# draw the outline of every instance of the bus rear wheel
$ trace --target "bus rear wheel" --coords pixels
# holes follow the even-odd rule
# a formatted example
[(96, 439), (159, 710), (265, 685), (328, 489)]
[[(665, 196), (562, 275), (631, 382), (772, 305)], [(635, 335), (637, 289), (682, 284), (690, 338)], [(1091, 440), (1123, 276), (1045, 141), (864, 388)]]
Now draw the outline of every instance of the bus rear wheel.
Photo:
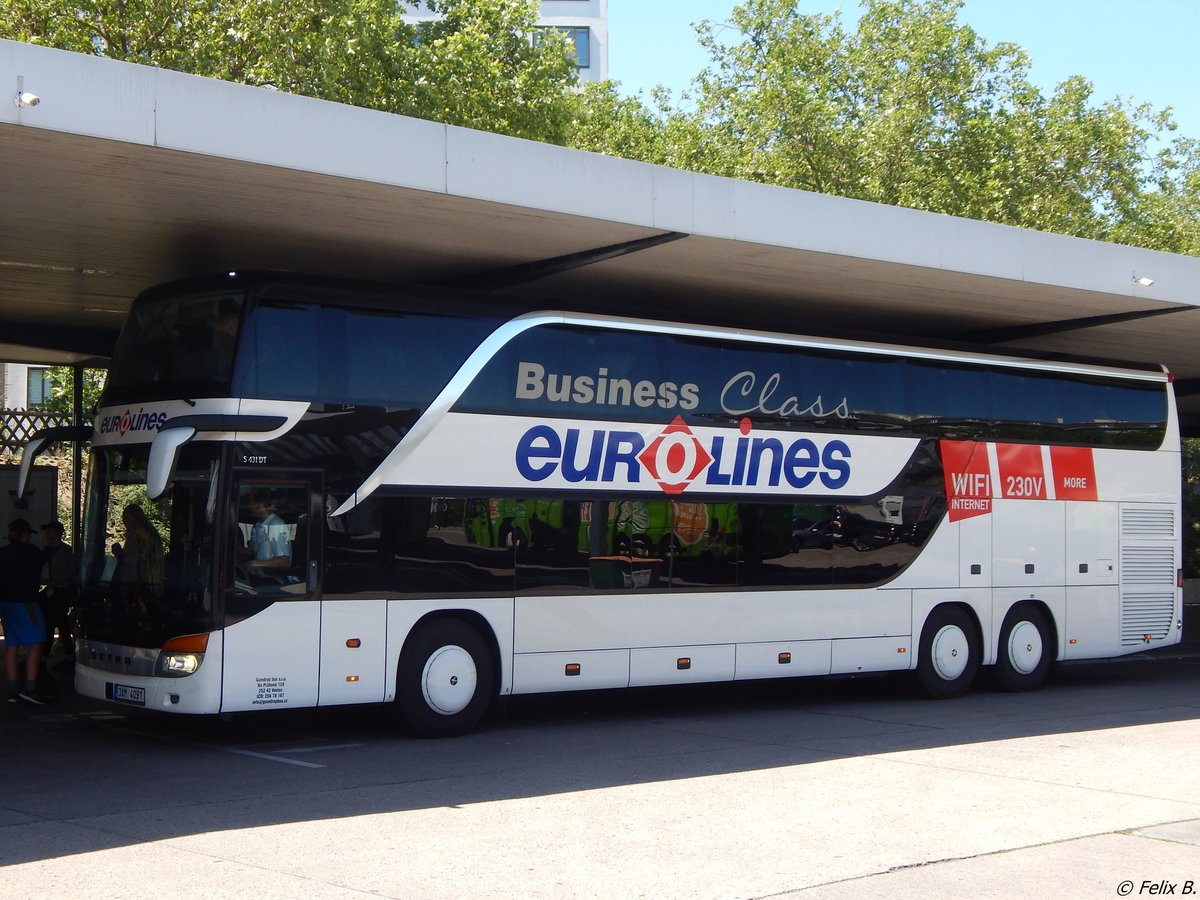
[(963, 695), (970, 689), (979, 670), (983, 644), (973, 617), (962, 608), (952, 606), (935, 608), (927, 618), (918, 648), (917, 683), (924, 694), (935, 699), (945, 699)]
[(1026, 602), (1013, 607), (1006, 615), (1000, 632), (996, 670), (996, 678), (1005, 690), (1016, 692), (1034, 690), (1043, 684), (1051, 668), (1054, 658), (1052, 635), (1046, 615), (1040, 607)]
[(410, 636), (400, 657), (395, 701), (400, 718), (411, 731), (421, 737), (444, 737), (462, 735), (474, 729), (487, 711), (495, 693), (495, 667), (486, 640), (475, 627), (457, 619), (439, 619), (420, 626)]

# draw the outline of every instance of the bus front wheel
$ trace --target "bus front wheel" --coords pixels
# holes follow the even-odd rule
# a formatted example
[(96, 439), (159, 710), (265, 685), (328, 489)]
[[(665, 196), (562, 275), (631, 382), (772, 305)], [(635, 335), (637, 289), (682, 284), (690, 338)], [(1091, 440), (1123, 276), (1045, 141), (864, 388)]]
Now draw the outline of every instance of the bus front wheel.
[(961, 696), (969, 690), (978, 672), (982, 653), (982, 643), (978, 629), (972, 616), (960, 607), (938, 607), (930, 613), (923, 629), (919, 646), (916, 676), (919, 687), (929, 697), (939, 699)]
[(474, 729), (487, 711), (495, 693), (495, 667), (486, 641), (477, 629), (459, 619), (439, 619), (421, 626), (410, 636), (400, 657), (395, 701), (401, 720), (416, 734), (422, 737), (444, 737), (462, 735)]
[(1046, 616), (1042, 609), (1032, 604), (1024, 603), (1013, 607), (1006, 615), (1000, 632), (996, 676), (1001, 686), (1007, 691), (1028, 691), (1038, 688), (1044, 683), (1054, 659), (1052, 633)]

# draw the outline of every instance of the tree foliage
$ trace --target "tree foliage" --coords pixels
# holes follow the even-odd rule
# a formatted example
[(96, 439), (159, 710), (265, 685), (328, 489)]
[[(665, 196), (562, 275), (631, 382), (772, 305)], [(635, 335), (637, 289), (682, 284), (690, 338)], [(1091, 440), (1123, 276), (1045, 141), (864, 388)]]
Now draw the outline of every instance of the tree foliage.
[[(73, 414), (75, 371), (74, 366), (53, 366), (48, 371), (49, 387), (44, 409), (65, 414)], [(82, 411), (87, 418), (98, 406), (107, 376), (107, 370), (95, 368), (83, 368), (82, 373)]]
[(575, 146), (704, 172), (1066, 234), (1200, 254), (1199, 222), (1200, 156), (1195, 142), (1170, 138), (1174, 127), (1168, 113), (1122, 98), (1097, 102), (1092, 84), (1079, 75), (1068, 79), (1047, 96), (1030, 80), (1030, 59), (1012, 43), (991, 44), (958, 18), (963, 0), (866, 0), (855, 31), (844, 29), (839, 15), (806, 14), (796, 0), (745, 0), (733, 9), (729, 24), (699, 23), (696, 33), (710, 60), (678, 102), (660, 89), (649, 99), (620, 97), (616, 84), (588, 85), (578, 103)]
[(1185, 578), (1200, 578), (1200, 439), (1185, 439), (1182, 443), (1183, 518), (1184, 524), (1182, 539), (1183, 547), (1183, 565)]
[(571, 90), (577, 80), (566, 39), (552, 31), (534, 41), (537, 6), (534, 0), (428, 0), (425, 5), (442, 18), (419, 26), (404, 22), (396, 0), (72, 0), (0, 0), (0, 37), (149, 65), (507, 134), (560, 143), (566, 139), (572, 113)]

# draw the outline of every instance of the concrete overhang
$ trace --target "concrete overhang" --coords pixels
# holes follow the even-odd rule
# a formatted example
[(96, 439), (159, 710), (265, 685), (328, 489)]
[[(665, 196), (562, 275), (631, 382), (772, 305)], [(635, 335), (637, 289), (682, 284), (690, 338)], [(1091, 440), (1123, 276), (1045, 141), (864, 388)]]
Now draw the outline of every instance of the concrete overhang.
[[(1200, 433), (1200, 259), (708, 176), (704, 176), (244, 86), (0, 40), (0, 358), (69, 363), (104, 355), (132, 299), (141, 289), (177, 278), (239, 269), (280, 269), (402, 282), (491, 284), (498, 303), (508, 292), (545, 304), (755, 328), (1167, 366), (1176, 376), (1189, 433)], [(554, 265), (513, 286), (503, 272), (526, 272), (551, 259), (572, 262), (601, 247), (640, 251), (605, 253), (588, 265)], [(38, 96), (37, 106), (18, 107), (18, 88)]]

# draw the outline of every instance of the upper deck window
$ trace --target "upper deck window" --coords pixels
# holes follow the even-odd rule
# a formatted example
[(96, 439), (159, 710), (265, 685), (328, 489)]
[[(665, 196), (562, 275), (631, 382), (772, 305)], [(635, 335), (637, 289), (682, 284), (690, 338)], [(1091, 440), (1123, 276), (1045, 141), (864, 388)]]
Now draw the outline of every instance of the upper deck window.
[(158, 298), (151, 295), (135, 305), (123, 331), (114, 354), (105, 396), (107, 404), (157, 399), (225, 396), (229, 395), (244, 300), (242, 291), (226, 289)]
[(234, 385), (236, 395), (268, 399), (298, 399), (328, 406), (353, 405), (424, 410), (477, 346), (497, 325), (495, 318), (415, 313), (392, 309), (343, 306), (272, 299), (259, 302), (247, 316)]
[(413, 311), (437, 304), (434, 298), (409, 296), (365, 297), (369, 305), (353, 305), (363, 294), (314, 287), (273, 285), (274, 296), (247, 301), (245, 289), (228, 287), (169, 294), (170, 286), (141, 298), (133, 308), (115, 352), (104, 404), (109, 405), (168, 399), (230, 396), (309, 401), (316, 404), (424, 409), (478, 345), (499, 323), (499, 317)]
[(636, 422), (668, 422), (678, 415), (691, 425), (736, 424), (743, 418), (778, 428), (818, 429), (831, 432), (869, 432), (962, 440), (1027, 441), (1143, 448), (1159, 447), (1166, 429), (1167, 395), (1163, 382), (1009, 367), (1001, 364), (906, 358), (900, 355), (690, 337), (624, 329), (545, 324), (521, 333), (494, 355), (454, 406), (460, 412)]

